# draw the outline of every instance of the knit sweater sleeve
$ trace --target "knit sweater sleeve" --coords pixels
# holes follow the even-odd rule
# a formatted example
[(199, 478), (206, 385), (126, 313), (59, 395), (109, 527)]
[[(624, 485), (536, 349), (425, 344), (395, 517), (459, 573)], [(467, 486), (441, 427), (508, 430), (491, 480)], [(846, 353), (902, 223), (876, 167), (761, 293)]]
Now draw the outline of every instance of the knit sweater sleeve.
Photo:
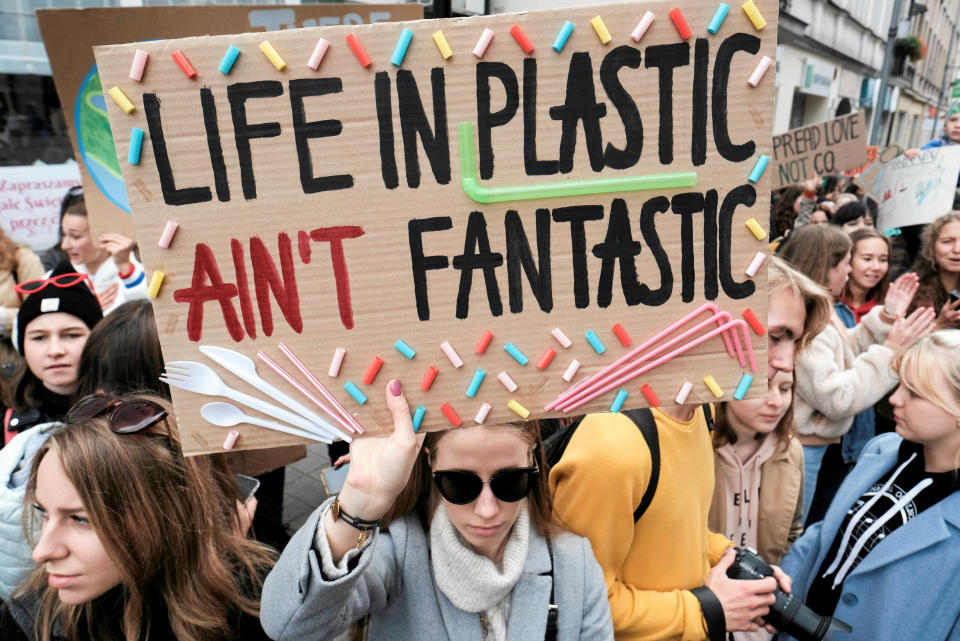
[(825, 424), (814, 429), (809, 426), (799, 426), (802, 434), (814, 434), (827, 438), (840, 436), (850, 428), (845, 420), (873, 405), (895, 386), (897, 380), (889, 365), (894, 352), (885, 346), (875, 344), (853, 358), (850, 367), (844, 366), (844, 350), (848, 349), (835, 327), (828, 325), (797, 358), (795, 371), (796, 391), (806, 404), (833, 422), (844, 421), (837, 426)]
[(124, 299), (129, 300), (147, 297), (148, 285), (144, 267), (134, 256), (130, 256), (130, 262), (134, 270), (124, 277), (118, 273), (118, 278), (123, 288), (124, 294)]
[(633, 544), (635, 526), (633, 515), (650, 480), (651, 462), (649, 449), (635, 425), (629, 418), (618, 414), (596, 414), (585, 417), (570, 442), (560, 462), (550, 471), (549, 482), (554, 499), (554, 510), (559, 522), (572, 532), (589, 539), (604, 575), (615, 634), (634, 639), (672, 639), (699, 640), (705, 638), (705, 629), (697, 598), (687, 590), (650, 591), (624, 582), (619, 575)]

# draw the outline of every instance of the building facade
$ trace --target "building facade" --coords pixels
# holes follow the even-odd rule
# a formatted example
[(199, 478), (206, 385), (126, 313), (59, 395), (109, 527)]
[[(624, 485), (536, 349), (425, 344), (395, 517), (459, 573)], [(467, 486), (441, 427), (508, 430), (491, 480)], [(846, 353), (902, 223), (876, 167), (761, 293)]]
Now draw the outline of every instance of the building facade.
[(880, 145), (896, 144), (905, 148), (921, 145), (939, 133), (940, 124), (935, 124), (939, 104), (941, 116), (949, 104), (950, 88), (946, 87), (944, 101), (940, 105), (941, 87), (959, 75), (955, 66), (960, 36), (957, 19), (960, 14), (960, 0), (928, 0), (924, 3), (908, 0), (901, 0), (886, 95), (881, 110), (877, 108), (880, 81), (895, 4), (895, 0), (781, 0), (778, 39), (777, 79), (774, 126), (775, 133), (863, 109), (871, 129), (874, 117), (882, 118)]

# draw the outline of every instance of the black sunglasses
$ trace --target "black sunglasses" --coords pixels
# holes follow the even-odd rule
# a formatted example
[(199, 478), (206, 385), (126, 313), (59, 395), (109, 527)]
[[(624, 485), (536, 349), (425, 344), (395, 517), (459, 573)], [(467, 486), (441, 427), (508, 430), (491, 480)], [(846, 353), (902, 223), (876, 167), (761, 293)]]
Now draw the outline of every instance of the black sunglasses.
[(64, 422), (69, 423), (95, 418), (109, 412), (108, 420), (111, 430), (116, 433), (126, 434), (140, 431), (156, 424), (168, 415), (167, 410), (157, 403), (147, 400), (127, 400), (123, 401), (104, 395), (90, 395), (77, 402), (65, 415)]
[[(433, 478), (439, 492), (449, 502), (458, 505), (469, 504), (478, 498), (482, 491), (484, 482), (477, 474), (467, 471), (445, 470), (433, 472)], [(539, 468), (535, 465), (531, 467), (505, 469), (495, 473), (490, 478), (489, 483), (491, 491), (497, 499), (506, 502), (516, 502), (527, 496), (533, 487), (536, 478), (539, 473)]]

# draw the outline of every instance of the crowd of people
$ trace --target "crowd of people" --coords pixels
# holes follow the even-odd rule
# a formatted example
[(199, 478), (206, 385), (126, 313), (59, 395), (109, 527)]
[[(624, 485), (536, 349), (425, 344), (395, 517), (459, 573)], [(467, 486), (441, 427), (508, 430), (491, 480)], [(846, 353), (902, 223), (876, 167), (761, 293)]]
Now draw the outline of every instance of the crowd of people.
[[(821, 639), (960, 639), (960, 545), (960, 213), (945, 213), (923, 229), (915, 248), (874, 229), (875, 211), (843, 176), (811, 179), (777, 193), (771, 206), (772, 245), (768, 268), (766, 396), (706, 405), (671, 405), (633, 412), (590, 414), (571, 424), (531, 421), (416, 434), (400, 380), (391, 380), (384, 391), (393, 431), (352, 441), (344, 489), (321, 504), (294, 535), (263, 536), (280, 516), (239, 494), (233, 473), (222, 454), (184, 457), (166, 386), (158, 378), (164, 363), (135, 241), (117, 234), (92, 236), (81, 189), (68, 192), (61, 207), (62, 249), (39, 257), (0, 235), (0, 336), (3, 340), (3, 437), (0, 466), (0, 639), (11, 640), (448, 639), (586, 641)], [(805, 636), (770, 614), (786, 593), (803, 602), (824, 627)], [(739, 578), (743, 551), (751, 548), (770, 569), (766, 577)], [(265, 494), (283, 486), (282, 467), (263, 476), (260, 505), (277, 504)], [(945, 139), (960, 138), (960, 109), (946, 123)]]

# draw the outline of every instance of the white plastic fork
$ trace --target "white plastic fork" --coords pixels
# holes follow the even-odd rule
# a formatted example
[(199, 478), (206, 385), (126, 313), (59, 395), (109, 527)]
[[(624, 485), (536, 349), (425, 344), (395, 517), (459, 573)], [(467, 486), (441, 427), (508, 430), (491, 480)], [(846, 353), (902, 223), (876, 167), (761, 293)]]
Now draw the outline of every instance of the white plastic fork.
[(282, 408), (234, 389), (225, 383), (212, 368), (202, 363), (191, 361), (175, 361), (165, 364), (165, 372), (159, 378), (172, 386), (199, 394), (224, 397), (312, 433), (328, 438), (337, 438), (325, 430), (300, 416)]

